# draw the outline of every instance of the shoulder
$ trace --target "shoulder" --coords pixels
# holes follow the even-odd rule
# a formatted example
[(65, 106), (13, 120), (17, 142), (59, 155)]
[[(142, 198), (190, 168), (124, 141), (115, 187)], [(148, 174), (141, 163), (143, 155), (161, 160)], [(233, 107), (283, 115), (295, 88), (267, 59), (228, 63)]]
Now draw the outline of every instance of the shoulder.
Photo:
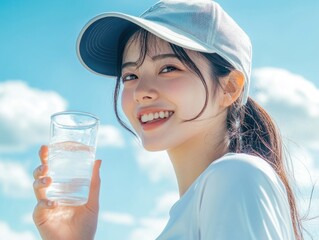
[(263, 159), (257, 156), (241, 153), (229, 153), (213, 162), (209, 167), (212, 171), (226, 171), (224, 170), (232, 171), (236, 170), (239, 174), (244, 173), (254, 173), (263, 172), (266, 174), (270, 175), (274, 172), (271, 166)]
[(274, 170), (264, 159), (258, 157), (245, 154), (228, 154), (214, 162), (204, 171), (197, 185), (198, 215), (201, 231), (206, 236), (202, 239), (211, 239), (210, 236), (218, 236), (217, 239), (238, 239), (242, 237), (245, 239), (259, 239), (260, 236), (268, 236), (264, 239), (291, 239), (292, 228), (289, 205), (285, 187), (277, 173)]
[(279, 187), (280, 188), (284, 188), (284, 186), (278, 175), (268, 162), (263, 159), (259, 157), (251, 155), (246, 154), (230, 153), (213, 162), (206, 170), (203, 175), (202, 181), (207, 181), (214, 180), (216, 186), (216, 180), (219, 179), (219, 183), (224, 180), (230, 183), (240, 183), (237, 181), (244, 182), (250, 182), (250, 185), (255, 183), (259, 185), (263, 183), (270, 183)]
[[(206, 202), (210, 207), (213, 202), (220, 204), (227, 204), (236, 206), (245, 205), (254, 201), (261, 203), (261, 202), (271, 204), (280, 202), (284, 206), (288, 204), (286, 189), (278, 174), (275, 171), (265, 160), (259, 157), (246, 154), (226, 154), (226, 155), (212, 163), (203, 173), (196, 186), (198, 192), (201, 197), (200, 202), (205, 204)], [(233, 201), (236, 199), (242, 201)]]

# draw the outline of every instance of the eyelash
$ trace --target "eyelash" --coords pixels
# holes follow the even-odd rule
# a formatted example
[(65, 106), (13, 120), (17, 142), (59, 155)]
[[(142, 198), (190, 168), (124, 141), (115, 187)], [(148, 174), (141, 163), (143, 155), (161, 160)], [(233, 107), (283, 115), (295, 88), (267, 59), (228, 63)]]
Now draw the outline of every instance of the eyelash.
[(123, 83), (134, 80), (135, 79), (132, 79), (126, 80), (126, 78), (130, 77), (130, 79), (133, 75), (134, 76), (136, 77), (135, 80), (137, 77), (135, 74), (128, 74), (126, 75), (125, 75), (121, 77), (122, 83)]
[[(179, 70), (178, 68), (172, 65), (167, 65), (165, 66), (161, 69), (160, 73), (165, 73), (163, 74), (169, 73), (174, 71)], [(134, 80), (138, 78), (135, 74), (127, 74), (125, 76), (124, 74), (121, 78), (122, 80), (122, 84), (123, 83)], [(125, 78), (129, 78), (128, 77), (130, 78), (133, 77), (134, 75), (134, 79), (125, 80), (127, 79)], [(169, 69), (168, 71), (166, 70)], [(165, 70), (167, 71), (164, 71)]]
[[(160, 72), (163, 73), (168, 73), (173, 71), (178, 70), (178, 68), (172, 65), (167, 65), (163, 67)], [(166, 72), (162, 72), (166, 69), (174, 69)]]

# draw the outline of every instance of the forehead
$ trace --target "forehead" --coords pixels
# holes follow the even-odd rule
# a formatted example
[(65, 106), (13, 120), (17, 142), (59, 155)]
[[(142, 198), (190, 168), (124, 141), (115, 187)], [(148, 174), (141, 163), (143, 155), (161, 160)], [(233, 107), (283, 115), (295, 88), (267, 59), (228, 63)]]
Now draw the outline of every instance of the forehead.
[(152, 34), (148, 33), (146, 38), (146, 36), (142, 34), (138, 32), (131, 36), (125, 46), (123, 54), (123, 61), (126, 60), (135, 60), (139, 58), (142, 52), (146, 50), (146, 54), (150, 56), (154, 56), (160, 53), (173, 53), (173, 51), (167, 41), (163, 40)]
[[(124, 49), (122, 58), (122, 62), (133, 61), (141, 60), (141, 56), (146, 55), (152, 57), (157, 55), (164, 54), (174, 53), (168, 41), (166, 41), (148, 32), (147, 35), (138, 32), (132, 35), (126, 44)], [(196, 63), (199, 61), (201, 65), (202, 64), (207, 65), (207, 60), (198, 52), (186, 49), (184, 49), (187, 55)]]

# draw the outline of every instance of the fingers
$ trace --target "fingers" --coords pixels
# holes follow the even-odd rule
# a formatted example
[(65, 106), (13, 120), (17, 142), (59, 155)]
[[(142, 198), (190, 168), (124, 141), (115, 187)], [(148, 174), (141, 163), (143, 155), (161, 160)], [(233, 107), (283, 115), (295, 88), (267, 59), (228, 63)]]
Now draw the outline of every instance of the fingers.
[(38, 201), (42, 199), (46, 199), (46, 188), (51, 184), (52, 180), (50, 177), (43, 177), (41, 178), (35, 179), (34, 184), (33, 182), (33, 187), (35, 195)]
[(44, 145), (42, 145), (39, 151), (39, 156), (42, 164), (47, 164), (48, 160), (48, 146)]
[(39, 156), (42, 164), (34, 170), (33, 174), (34, 178), (33, 187), (35, 194), (36, 197), (38, 201), (33, 213), (33, 219), (36, 225), (39, 226), (44, 223), (47, 219), (47, 214), (49, 210), (57, 207), (58, 203), (54, 201), (48, 200), (46, 196), (46, 190), (48, 186), (52, 183), (52, 179), (46, 175), (48, 171), (48, 164), (47, 166), (48, 158), (48, 146), (42, 145), (39, 151)]
[(47, 158), (48, 154), (48, 150), (47, 146), (42, 146), (40, 149), (39, 154), (42, 164), (34, 170), (33, 175), (35, 180), (33, 183), (33, 187), (35, 195), (37, 199), (38, 200), (47, 198), (46, 197), (46, 188), (50, 185), (52, 181), (50, 177), (46, 177), (46, 175), (48, 171)]
[(90, 190), (87, 206), (88, 207), (93, 210), (95, 210), (97, 211), (99, 207), (99, 198), (101, 179), (100, 181), (100, 176), (99, 172), (102, 161), (100, 160), (96, 160), (94, 164), (92, 175)]
[(46, 175), (48, 171), (48, 165), (44, 164), (39, 166), (34, 170), (33, 175), (34, 179), (37, 179)]

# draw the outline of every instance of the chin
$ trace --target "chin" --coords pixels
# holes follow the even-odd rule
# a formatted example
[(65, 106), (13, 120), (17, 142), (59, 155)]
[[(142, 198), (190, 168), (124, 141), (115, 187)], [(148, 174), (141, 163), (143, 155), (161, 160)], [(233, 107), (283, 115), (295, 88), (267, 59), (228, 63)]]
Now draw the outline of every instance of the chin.
[(166, 151), (167, 150), (167, 146), (162, 144), (158, 141), (152, 141), (152, 143), (151, 143), (147, 141), (142, 140), (142, 144), (145, 150), (152, 152), (162, 151)]
[(158, 146), (151, 145), (147, 145), (143, 144), (144, 149), (151, 152), (165, 151), (166, 149), (161, 148)]

